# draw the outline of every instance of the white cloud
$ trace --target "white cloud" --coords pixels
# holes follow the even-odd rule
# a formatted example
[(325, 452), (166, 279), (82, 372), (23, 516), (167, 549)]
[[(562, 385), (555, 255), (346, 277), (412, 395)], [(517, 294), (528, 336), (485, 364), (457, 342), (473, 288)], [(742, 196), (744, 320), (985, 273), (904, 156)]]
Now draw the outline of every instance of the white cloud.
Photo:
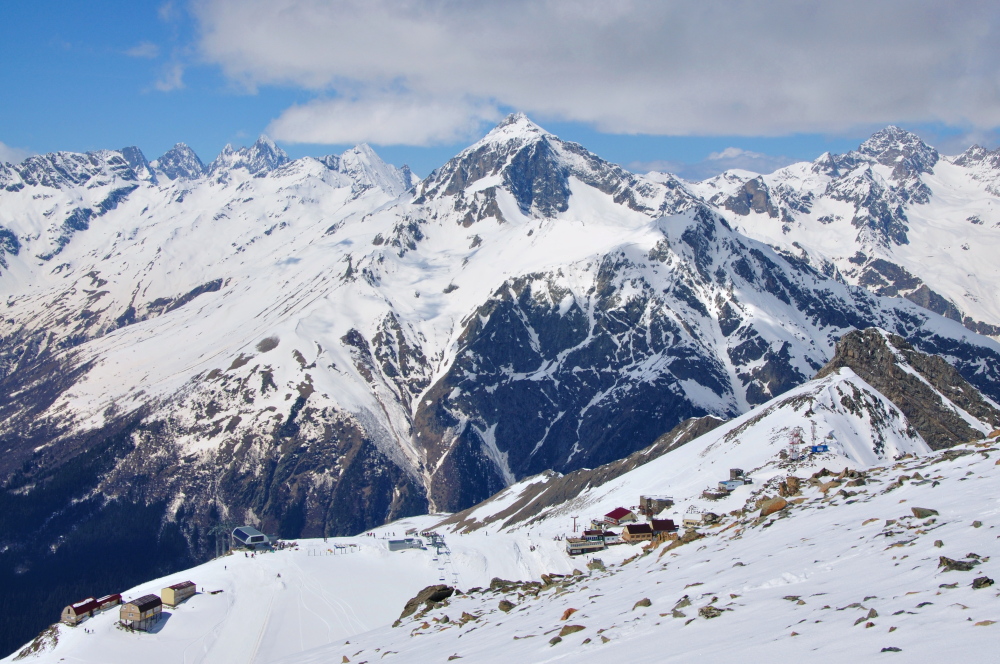
[(8, 146), (0, 141), (0, 163), (7, 162), (16, 164), (22, 161), (26, 158), (33, 155), (34, 153), (28, 150)]
[(268, 127), (267, 132), (277, 140), (304, 143), (327, 143), (336, 144), (365, 142), (381, 145), (408, 145), (421, 146), (452, 143), (472, 137), (484, 122), (497, 121), (502, 115), (493, 105), (472, 103), (460, 100), (418, 99), (411, 95), (395, 94), (383, 94), (369, 97), (327, 99), (317, 100), (287, 109)]
[(153, 59), (159, 56), (160, 50), (158, 46), (152, 42), (144, 41), (125, 51), (125, 54), (131, 57), (138, 58)]
[[(431, 0), (202, 0), (192, 9), (199, 23), (201, 56), (221, 66), (227, 76), (251, 90), (260, 85), (287, 85), (314, 91), (318, 97), (370, 99), (359, 108), (393, 107), (412, 97), (449, 106), (452, 99), (474, 99), (522, 110), (543, 121), (556, 119), (585, 122), (605, 132), (683, 135), (787, 135), (799, 132), (837, 132), (889, 123), (941, 122), (948, 125), (990, 128), (1000, 125), (1000, 5), (986, 0), (946, 3), (923, 0), (844, 0), (819, 4), (792, 0), (708, 2), (621, 0), (510, 0), (491, 2)], [(473, 121), (481, 105), (469, 102), (465, 119), (452, 116), (459, 127)]]
[(737, 147), (728, 147), (719, 152), (713, 152), (708, 155), (707, 160), (722, 160), (745, 159), (755, 159), (766, 158), (765, 154), (744, 150)]

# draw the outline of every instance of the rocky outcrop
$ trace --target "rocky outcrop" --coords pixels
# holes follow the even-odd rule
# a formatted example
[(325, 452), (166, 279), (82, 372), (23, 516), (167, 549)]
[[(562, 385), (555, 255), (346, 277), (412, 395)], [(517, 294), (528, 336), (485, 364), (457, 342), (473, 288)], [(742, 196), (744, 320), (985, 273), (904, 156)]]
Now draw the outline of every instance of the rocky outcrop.
[(406, 602), (398, 620), (402, 620), (407, 617), (415, 613), (422, 606), (429, 606), (442, 601), (452, 596), (455, 592), (455, 588), (442, 584), (425, 587), (415, 596)]
[[(837, 344), (835, 356), (815, 377), (823, 377), (847, 366), (897, 406), (932, 449), (941, 449), (976, 439), (1000, 425), (1000, 412), (995, 408), (949, 364), (940, 357), (919, 352), (901, 337), (875, 329), (866, 329), (845, 334)], [(983, 424), (981, 429), (971, 425), (969, 419)], [(956, 408), (967, 414), (968, 418), (962, 416)]]

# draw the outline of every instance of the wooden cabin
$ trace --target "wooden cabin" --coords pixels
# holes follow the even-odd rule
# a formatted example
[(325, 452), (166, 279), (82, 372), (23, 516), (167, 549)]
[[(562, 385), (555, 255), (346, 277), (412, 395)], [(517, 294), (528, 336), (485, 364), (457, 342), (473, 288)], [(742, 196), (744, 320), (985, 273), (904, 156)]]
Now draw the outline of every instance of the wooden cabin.
[(625, 542), (631, 544), (642, 542), (647, 542), (653, 540), (653, 530), (649, 523), (633, 523), (625, 526), (621, 535), (621, 539)]
[(129, 629), (141, 631), (149, 631), (159, 619), (162, 611), (162, 599), (154, 594), (149, 594), (136, 599), (122, 605), (120, 611), (120, 621), (122, 625)]
[(618, 507), (605, 515), (604, 520), (606, 524), (616, 526), (637, 521), (636, 515), (632, 511), (622, 507)]
[(162, 589), (161, 594), (163, 603), (171, 607), (175, 607), (189, 597), (196, 594), (196, 585), (190, 581), (185, 581)]
[(76, 625), (90, 617), (92, 617), (99, 606), (95, 598), (91, 597), (73, 604), (66, 606), (61, 613), (61, 622), (68, 625)]

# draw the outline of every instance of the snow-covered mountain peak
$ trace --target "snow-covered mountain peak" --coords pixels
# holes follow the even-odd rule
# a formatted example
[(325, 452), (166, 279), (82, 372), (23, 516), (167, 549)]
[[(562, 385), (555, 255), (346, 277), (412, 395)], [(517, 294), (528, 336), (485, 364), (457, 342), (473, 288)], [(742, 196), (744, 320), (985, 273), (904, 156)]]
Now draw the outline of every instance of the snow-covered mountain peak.
[(231, 171), (237, 169), (245, 169), (252, 175), (265, 174), (277, 168), (290, 161), (288, 155), (268, 137), (262, 134), (252, 146), (234, 150), (231, 144), (227, 144), (221, 153), (206, 169), (211, 176), (224, 171)]
[(931, 173), (939, 158), (938, 152), (913, 133), (895, 126), (890, 125), (874, 134), (859, 146), (858, 153), (875, 161), (880, 164), (899, 170), (898, 166), (903, 165), (900, 175), (914, 171), (924, 173)]
[(151, 163), (154, 172), (171, 180), (186, 180), (195, 179), (205, 174), (205, 165), (194, 151), (183, 142), (179, 142), (172, 148)]
[(407, 168), (405, 171), (385, 162), (381, 158), (369, 145), (363, 143), (345, 151), (340, 155), (330, 155), (322, 160), (330, 169), (344, 173), (350, 177), (362, 188), (378, 187), (393, 196), (398, 196), (413, 186), (412, 175)]
[(141, 149), (135, 146), (130, 146), (121, 149), (118, 151), (136, 174), (139, 179), (156, 183), (157, 178), (153, 168), (146, 158)]
[(552, 135), (541, 127), (532, 121), (523, 112), (517, 112), (509, 115), (495, 127), (481, 140), (468, 149), (472, 150), (483, 144), (494, 143), (504, 143), (510, 141), (531, 142)]
[(464, 211), (473, 208), (459, 223), (469, 225), (487, 217), (504, 218), (496, 196), (499, 189), (511, 195), (520, 214), (534, 218), (558, 216), (569, 211), (573, 182), (585, 185), (611, 197), (614, 203), (653, 217), (680, 210), (691, 202), (691, 198), (673, 177), (665, 184), (638, 176), (597, 156), (578, 144), (564, 141), (535, 124), (523, 114), (512, 114), (483, 138), (435, 171), (418, 186), (416, 202), (425, 203), (438, 198), (457, 196), (462, 199), (474, 199), (457, 203), (454, 209)]

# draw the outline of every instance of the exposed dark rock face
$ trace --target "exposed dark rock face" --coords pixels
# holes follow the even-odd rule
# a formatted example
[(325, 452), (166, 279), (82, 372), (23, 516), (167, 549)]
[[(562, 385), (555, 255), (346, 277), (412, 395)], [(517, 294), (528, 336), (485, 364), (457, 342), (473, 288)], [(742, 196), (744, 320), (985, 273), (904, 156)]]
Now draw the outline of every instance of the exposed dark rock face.
[(503, 528), (519, 523), (529, 522), (551, 506), (564, 503), (590, 488), (598, 487), (617, 478), (714, 429), (724, 422), (710, 415), (684, 421), (658, 438), (653, 444), (622, 459), (591, 469), (582, 469), (563, 475), (547, 471), (545, 480), (534, 483), (524, 491), (519, 499), (484, 522), (469, 518), (471, 514), (480, 508), (482, 503), (456, 513), (437, 525), (441, 527), (455, 525), (466, 530), (475, 530), (497, 521), (503, 521)]
[(177, 143), (174, 147), (152, 162), (152, 167), (155, 171), (169, 180), (186, 179), (195, 179), (205, 174), (206, 166), (192, 149), (183, 143)]
[(941, 449), (979, 438), (985, 433), (974, 428), (952, 408), (952, 404), (992, 428), (1000, 427), (1000, 412), (986, 401), (977, 390), (964, 379), (954, 367), (939, 357), (919, 352), (898, 335), (887, 335), (875, 329), (850, 332), (838, 342), (835, 356), (815, 377), (823, 377), (842, 367), (848, 367), (889, 399), (902, 411), (932, 449)]
[(768, 187), (761, 178), (755, 178), (747, 181), (739, 191), (724, 202), (723, 206), (739, 215), (746, 216), (751, 212), (766, 213), (773, 218), (778, 217), (778, 212), (772, 201)]

